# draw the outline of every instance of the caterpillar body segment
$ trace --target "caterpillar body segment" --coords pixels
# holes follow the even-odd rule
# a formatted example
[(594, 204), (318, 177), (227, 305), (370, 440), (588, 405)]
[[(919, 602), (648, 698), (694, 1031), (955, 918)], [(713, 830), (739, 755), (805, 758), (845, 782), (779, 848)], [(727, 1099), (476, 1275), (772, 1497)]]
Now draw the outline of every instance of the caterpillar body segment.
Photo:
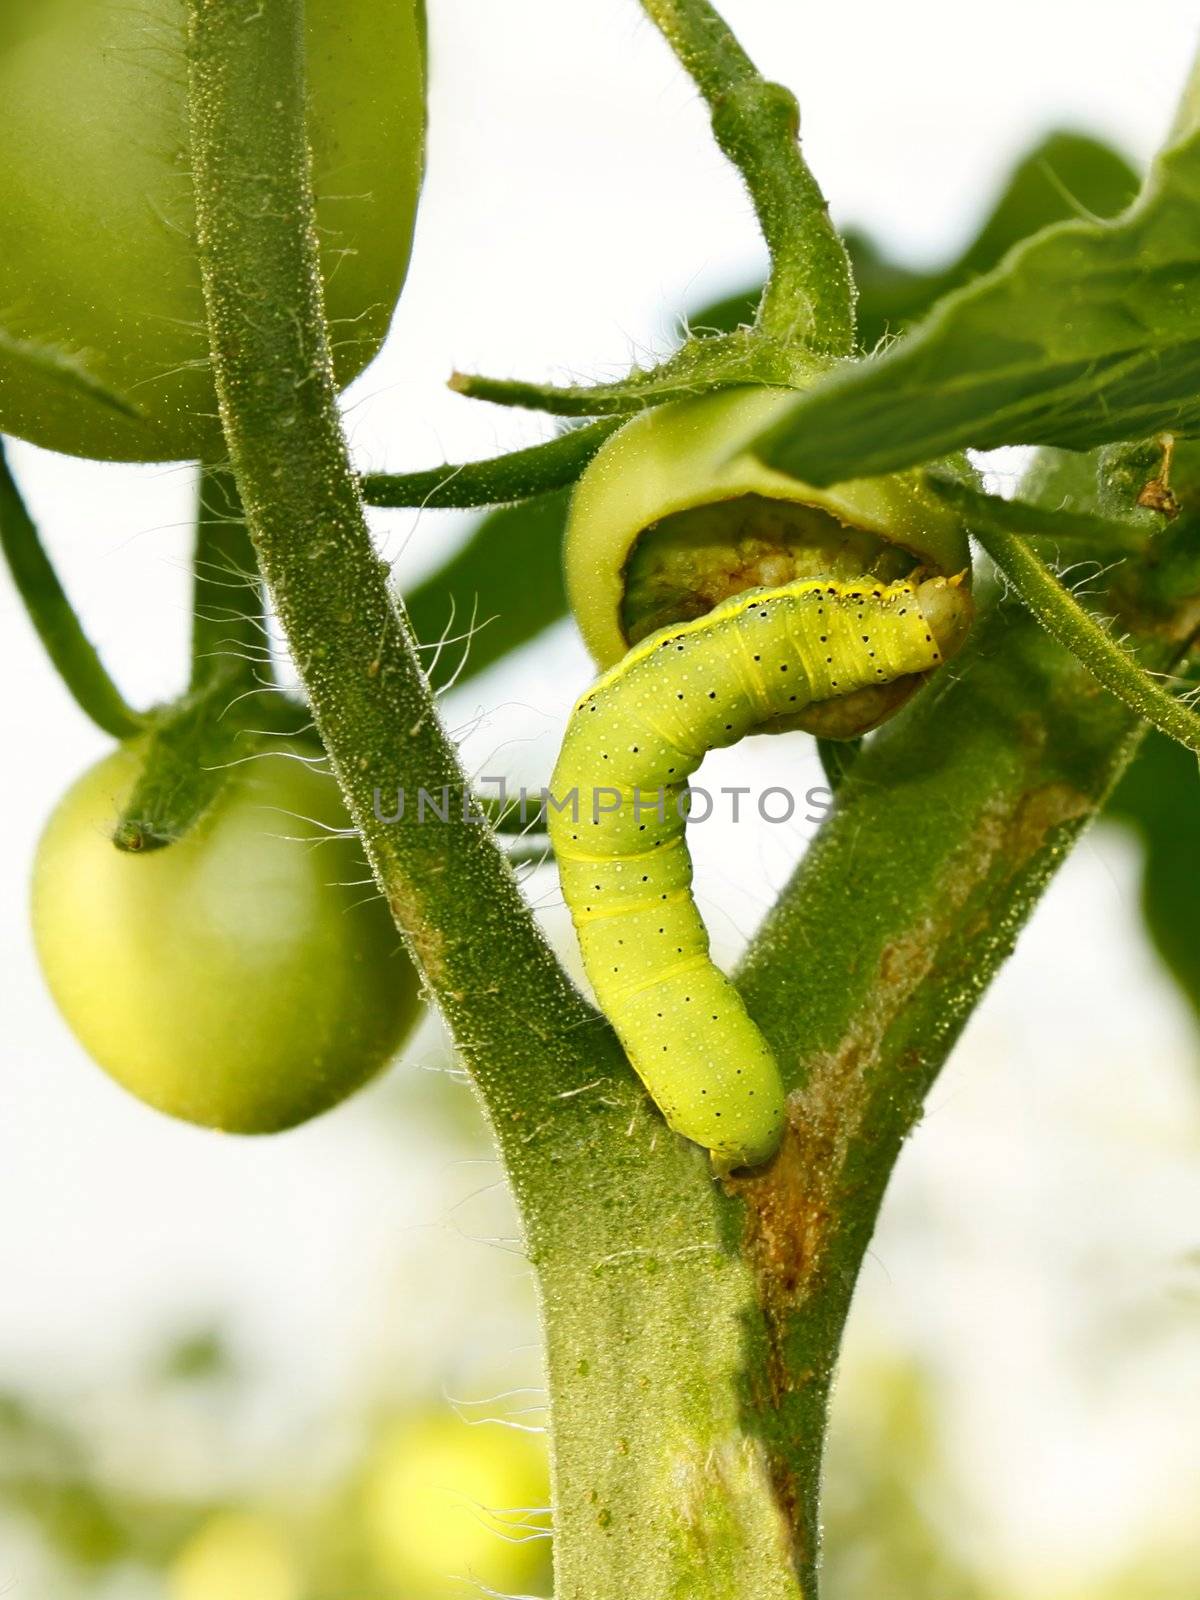
[(811, 580), (746, 591), (691, 622), (666, 627), (637, 644), (584, 695), (572, 714), (551, 784), (550, 835), (588, 976), (635, 1069), (672, 1129), (706, 1147), (722, 1170), (759, 1164), (771, 1157), (782, 1135), (787, 1109), (775, 1057), (731, 984), (710, 959), (708, 935), (692, 895), (692, 865), (685, 838), (688, 781), (708, 751), (789, 718), (801, 707), (933, 669), (958, 647), (971, 619), (970, 594), (951, 577), (883, 584), (867, 576), (847, 583)]

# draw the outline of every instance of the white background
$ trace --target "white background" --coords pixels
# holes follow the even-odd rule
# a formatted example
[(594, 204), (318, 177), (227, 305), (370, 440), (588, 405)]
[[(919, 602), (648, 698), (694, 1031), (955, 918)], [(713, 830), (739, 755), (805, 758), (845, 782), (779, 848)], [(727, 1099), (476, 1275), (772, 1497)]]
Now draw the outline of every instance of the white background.
[[(1124, 836), (1094, 834), (1067, 867), (958, 1051), (902, 1164), (856, 1311), (843, 1405), (852, 1410), (856, 1364), (878, 1349), (914, 1352), (940, 1374), (961, 1478), (975, 1507), (969, 1537), (1026, 1598), (1071, 1575), (1081, 1589), (1147, 1540), (1182, 1537), (1199, 1496), (1200, 1051), (1193, 1025), (1144, 944), (1136, 922), (1136, 856)], [(383, 1382), (479, 1382), (529, 1363), (529, 1296), (522, 1261), (459, 1201), (496, 1180), (457, 1133), (431, 1139), (418, 1069), (446, 1066), (433, 1030), (390, 1079), (315, 1125), (269, 1143), (232, 1142), (157, 1118), (109, 1085), (75, 1046), (40, 987), (26, 924), (26, 873), (41, 820), (63, 787), (104, 745), (58, 687), (10, 590), (0, 581), (0, 663), (6, 739), (0, 891), (3, 1087), (0, 1121), (0, 1387), (21, 1383), (101, 1409), (158, 1334), (213, 1314), (228, 1319), (260, 1378), (238, 1461), (245, 1477), (324, 1407)], [(763, 263), (746, 199), (709, 139), (696, 96), (632, 0), (433, 0), (430, 168), (412, 275), (387, 351), (348, 396), (348, 427), (362, 466), (403, 468), (477, 455), (543, 436), (539, 420), (465, 402), (442, 387), (452, 367), (537, 377), (600, 376), (664, 346), (682, 310), (747, 280)], [(1197, 32), (1191, 0), (1011, 0), (1001, 9), (934, 0), (821, 7), (776, 0), (728, 0), (726, 14), (758, 61), (800, 96), (806, 150), (840, 221), (864, 225), (912, 262), (938, 262), (967, 238), (1009, 164), (1036, 135), (1061, 124), (1102, 132), (1144, 160), (1164, 132)], [(179, 684), (186, 649), (189, 468), (108, 468), (14, 448), (13, 459), (92, 633), (132, 699), (163, 697)], [(538, 783), (550, 767), (566, 707), (587, 679), (585, 656), (566, 625), (522, 660), (464, 689), (450, 709), (477, 765), (502, 757)], [(799, 827), (697, 831), (701, 897), (722, 954), (732, 958), (804, 844)], [(465, 525), (459, 516), (379, 516), (380, 543), (403, 577), (429, 568)], [(737, 755), (739, 781), (780, 782), (783, 746), (760, 741)], [(566, 937), (552, 874), (533, 883), (557, 939)], [(785, 760), (812, 765), (806, 748), (792, 741)]]

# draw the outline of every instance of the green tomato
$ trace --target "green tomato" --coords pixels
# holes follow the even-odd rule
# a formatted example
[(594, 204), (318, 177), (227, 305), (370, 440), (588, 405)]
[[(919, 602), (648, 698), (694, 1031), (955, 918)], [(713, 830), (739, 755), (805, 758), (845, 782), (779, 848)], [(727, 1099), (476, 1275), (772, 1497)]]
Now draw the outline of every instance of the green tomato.
[[(61, 452), (118, 460), (216, 459), (225, 455), (207, 353), (189, 168), (186, 93), (186, 0), (0, 0), (0, 214), (5, 218), (0, 267), (0, 430)], [(423, 162), (424, 50), (420, 0), (307, 0), (311, 137), (323, 264), (338, 383), (344, 386), (371, 360), (383, 341), (406, 271)]]
[[(768, 468), (746, 449), (746, 444), (795, 403), (795, 389), (747, 387), (661, 405), (638, 415), (607, 439), (575, 485), (565, 534), (564, 567), (568, 597), (585, 642), (601, 670), (614, 666), (632, 645), (667, 625), (694, 619), (746, 590), (817, 578), (842, 582), (869, 575), (889, 583), (916, 573), (964, 578), (953, 594), (958, 627), (963, 634), (971, 619), (969, 546), (961, 518), (934, 495), (917, 471), (817, 488)], [(799, 727), (822, 737), (855, 738), (887, 718), (915, 691), (921, 677), (910, 676), (819, 702), (777, 726)]]
[(361, 1501), (363, 1530), (371, 1568), (392, 1593), (440, 1600), (475, 1593), (527, 1594), (540, 1588), (549, 1576), (549, 1542), (537, 1534), (545, 1528), (550, 1476), (544, 1442), (537, 1436), (500, 1426), (473, 1426), (454, 1414), (439, 1410), (396, 1419), (384, 1431), (366, 1467)]
[(302, 1600), (304, 1588), (298, 1559), (286, 1532), (276, 1521), (259, 1513), (244, 1511), (226, 1511), (213, 1514), (192, 1534), (172, 1561), (166, 1582), (169, 1600)]
[(122, 853), (110, 842), (113, 827), (141, 767), (137, 746), (122, 746), (87, 771), (64, 796), (45, 828), (33, 866), (32, 915), (37, 952), (48, 986), (68, 1024), (94, 1060), (126, 1089), (161, 1111), (205, 1126), (240, 1133), (272, 1133), (298, 1124), (344, 1099), (393, 1057), (418, 1010), (418, 981), (382, 899), (370, 894), (365, 863), (332, 778), (276, 750), (240, 764), (212, 808), (182, 840), (146, 855)]

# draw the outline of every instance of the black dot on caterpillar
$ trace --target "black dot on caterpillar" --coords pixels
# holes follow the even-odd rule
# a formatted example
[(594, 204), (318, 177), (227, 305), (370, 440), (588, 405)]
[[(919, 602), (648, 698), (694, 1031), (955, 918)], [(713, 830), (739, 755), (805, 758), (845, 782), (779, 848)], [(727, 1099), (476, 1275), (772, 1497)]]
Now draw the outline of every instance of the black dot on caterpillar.
[[(687, 780), (709, 749), (729, 745), (790, 710), (879, 681), (926, 673), (957, 648), (970, 623), (970, 600), (957, 579), (938, 578), (875, 587), (861, 577), (846, 585), (814, 580), (749, 591), (686, 623), (670, 626), (638, 643), (584, 695), (571, 718), (552, 781), (549, 826), (563, 887), (592, 987), (651, 1096), (673, 1129), (708, 1149), (721, 1170), (762, 1163), (773, 1153), (783, 1133), (786, 1101), (773, 1054), (730, 983), (710, 959), (708, 935), (691, 894), (692, 869), (685, 838)], [(570, 826), (582, 813), (595, 823), (583, 850)], [(705, 693), (685, 693), (698, 678)], [(825, 632), (812, 630), (814, 609)]]

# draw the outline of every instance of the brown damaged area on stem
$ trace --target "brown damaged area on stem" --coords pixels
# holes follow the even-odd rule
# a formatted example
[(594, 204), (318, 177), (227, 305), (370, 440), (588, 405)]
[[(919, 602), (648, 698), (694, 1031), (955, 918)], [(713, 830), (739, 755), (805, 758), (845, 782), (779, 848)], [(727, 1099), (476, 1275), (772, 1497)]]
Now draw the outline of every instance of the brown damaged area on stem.
[(792, 1315), (811, 1298), (846, 1198), (841, 1179), (852, 1149), (872, 1135), (871, 1125), (893, 1089), (876, 1080), (892, 1028), (922, 986), (939, 982), (938, 965), (959, 969), (970, 954), (961, 948), (964, 934), (972, 942), (1004, 933), (991, 927), (987, 906), (995, 902), (1006, 882), (1024, 873), (1035, 855), (1053, 849), (1053, 834), (1091, 814), (1094, 801), (1066, 783), (1050, 783), (1031, 789), (1001, 811), (980, 814), (970, 846), (959, 851), (938, 887), (936, 915), (925, 916), (881, 950), (871, 988), (838, 1049), (809, 1057), (805, 1084), (789, 1097), (789, 1125), (779, 1152), (767, 1168), (729, 1178), (726, 1186), (746, 1204), (745, 1249), (758, 1275), (762, 1303), (769, 1316)]
[(394, 875), (389, 873), (387, 900), (392, 917), (428, 988), (435, 994), (444, 992), (447, 980), (446, 939), (444, 932), (427, 913), (421, 895)]
[[(1004, 888), (1044, 856), (1048, 869), (1060, 849), (1060, 834), (1091, 814), (1095, 802), (1067, 783), (1040, 784), (979, 814), (970, 845), (955, 853), (938, 888), (936, 914), (924, 916), (882, 949), (870, 989), (837, 1049), (808, 1059), (806, 1082), (789, 1097), (788, 1126), (779, 1152), (765, 1169), (728, 1178), (725, 1187), (745, 1203), (743, 1250), (755, 1273), (767, 1340), (761, 1408), (777, 1411), (787, 1397), (829, 1382), (836, 1354), (798, 1371), (789, 1344), (805, 1314), (826, 1314), (822, 1301), (831, 1291), (836, 1301), (829, 1326), (839, 1329), (854, 1278), (850, 1267), (831, 1285), (825, 1271), (842, 1237), (862, 1229), (864, 1205), (874, 1210), (880, 1194), (859, 1194), (846, 1174), (852, 1158), (866, 1146), (894, 1152), (918, 1119), (930, 1072), (925, 1055), (897, 1040), (891, 1072), (883, 1075), (893, 1029), (920, 990), (940, 986), (973, 964), (976, 945), (1015, 937), (1010, 928), (995, 926), (989, 908), (1004, 901)], [(773, 1451), (771, 1469), (776, 1500), (792, 1525), (801, 1567), (814, 1556), (806, 1549), (806, 1485), (793, 1459)], [(886, 1123), (894, 1117), (897, 1086), (906, 1106), (906, 1125), (899, 1136)]]

